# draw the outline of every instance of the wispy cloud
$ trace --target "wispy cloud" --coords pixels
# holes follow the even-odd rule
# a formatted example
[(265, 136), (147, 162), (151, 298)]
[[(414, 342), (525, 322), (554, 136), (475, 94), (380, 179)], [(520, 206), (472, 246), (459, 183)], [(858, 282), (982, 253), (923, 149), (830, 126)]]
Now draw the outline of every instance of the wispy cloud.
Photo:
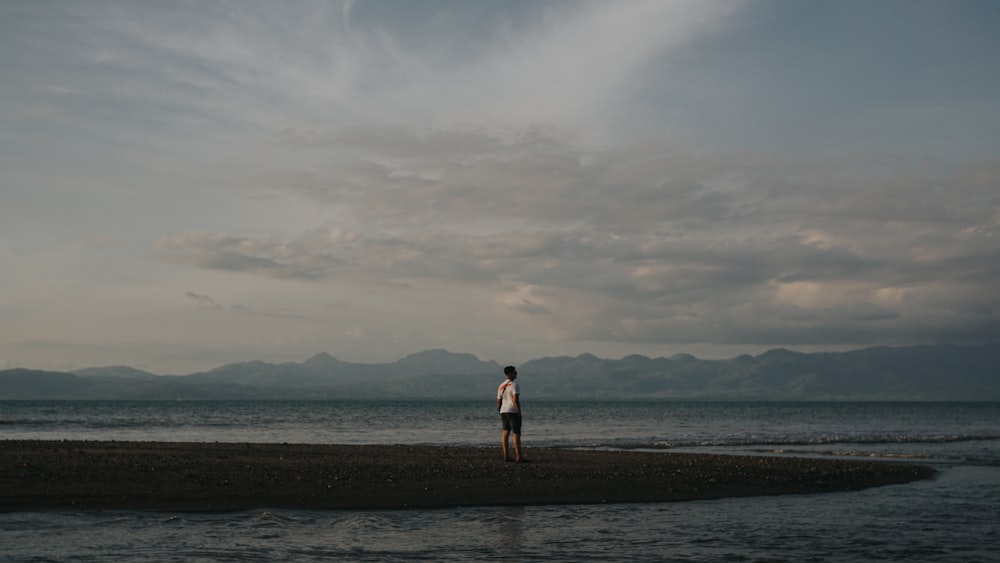
[[(156, 110), (165, 118), (225, 120), (234, 125), (264, 127), (317, 125), (335, 128), (350, 125), (454, 126), (473, 123), (486, 126), (525, 127), (546, 125), (593, 130), (612, 126), (608, 114), (645, 65), (712, 28), (740, 6), (736, 3), (696, 1), (663, 2), (643, 0), (611, 3), (541, 4), (530, 7), (538, 14), (526, 24), (498, 26), (483, 40), (485, 48), (469, 49), (461, 36), (439, 35), (436, 42), (404, 40), (409, 21), (383, 21), (372, 24), (352, 15), (365, 10), (365, 3), (316, 1), (279, 6), (265, 3), (180, 3), (168, 7), (116, 5), (101, 11), (101, 29), (110, 39), (90, 45), (79, 57), (109, 83), (92, 82), (93, 94), (138, 104), (138, 111)], [(442, 14), (434, 29), (462, 24)]]

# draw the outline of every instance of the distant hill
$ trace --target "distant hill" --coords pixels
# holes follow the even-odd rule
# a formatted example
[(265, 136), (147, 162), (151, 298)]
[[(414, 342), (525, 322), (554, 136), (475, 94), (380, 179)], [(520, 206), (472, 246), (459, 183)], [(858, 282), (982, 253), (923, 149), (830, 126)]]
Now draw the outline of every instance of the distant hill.
[[(685, 353), (658, 359), (634, 354), (615, 361), (585, 354), (574, 357), (549, 357), (532, 360), (518, 366), (527, 399), (845, 400), (1000, 400), (1000, 344), (971, 347), (947, 345), (869, 348), (842, 353), (800, 353), (778, 348), (756, 356), (745, 355), (723, 360), (702, 360)], [(346, 363), (322, 352), (301, 363), (242, 362), (184, 376), (161, 376), (123, 366), (84, 369), (68, 373), (18, 369), (0, 371), (0, 399), (220, 399), (237, 400), (282, 399), (490, 399), (502, 377), (502, 366), (493, 361), (481, 361), (473, 355), (430, 349), (390, 363)]]
[(132, 379), (148, 379), (158, 377), (157, 375), (152, 373), (126, 366), (111, 366), (99, 368), (87, 368), (70, 372), (75, 375), (86, 377), (96, 376), (99, 377), (114, 377)]

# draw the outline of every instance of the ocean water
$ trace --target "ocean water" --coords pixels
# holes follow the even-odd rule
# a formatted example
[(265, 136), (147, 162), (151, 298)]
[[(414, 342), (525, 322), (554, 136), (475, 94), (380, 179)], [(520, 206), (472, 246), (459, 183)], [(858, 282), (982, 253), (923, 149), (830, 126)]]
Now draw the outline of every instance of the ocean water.
[[(259, 510), (223, 513), (184, 513), (153, 511), (55, 511), (0, 514), (0, 561), (114, 560), (119, 561), (411, 561), (1000, 561), (1000, 403), (542, 402), (525, 400), (525, 447), (553, 447), (886, 459), (933, 466), (939, 473), (931, 480), (853, 492), (670, 503), (508, 507), (472, 507), (426, 510)], [(492, 402), (196, 402), (0, 402), (0, 439), (40, 439), (480, 445), (497, 444), (500, 429)]]

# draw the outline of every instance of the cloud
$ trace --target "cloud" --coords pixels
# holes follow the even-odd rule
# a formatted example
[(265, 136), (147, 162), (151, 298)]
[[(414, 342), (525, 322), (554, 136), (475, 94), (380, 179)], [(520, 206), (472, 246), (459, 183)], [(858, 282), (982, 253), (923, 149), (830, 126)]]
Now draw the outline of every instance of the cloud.
[[(186, 130), (220, 124), (245, 130), (310, 126), (318, 122), (333, 127), (356, 125), (453, 126), (470, 123), (492, 127), (554, 125), (592, 133), (615, 127), (614, 116), (608, 113), (619, 103), (646, 64), (709, 32), (740, 8), (741, 3), (685, 0), (669, 2), (640, 0), (625, 2), (538, 3), (521, 6), (528, 14), (513, 20), (499, 7), (466, 6), (435, 13), (399, 6), (393, 11), (374, 3), (307, 1), (279, 7), (270, 3), (175, 3), (169, 8), (153, 5), (107, 5), (79, 10), (78, 18), (101, 29), (97, 38), (80, 38), (79, 60), (91, 77), (79, 76), (88, 85), (86, 99), (113, 101), (119, 110)], [(475, 45), (462, 30), (476, 29)], [(476, 9), (477, 19), (466, 17)]]
[(551, 9), (542, 23), (507, 35), (499, 48), (488, 55), (442, 73), (420, 76), (420, 84), (410, 84), (400, 92), (400, 96), (435, 105), (450, 122), (483, 122), (486, 116), (494, 124), (516, 124), (523, 127), (541, 124), (568, 126), (589, 123), (591, 127), (608, 127), (608, 123), (596, 123), (622, 95), (643, 66), (671, 49), (708, 31), (721, 20), (738, 9), (739, 3), (692, 1), (668, 2), (642, 0), (634, 2), (597, 2), (574, 6), (572, 11)]
[(222, 305), (210, 297), (205, 295), (200, 295), (190, 291), (186, 292), (187, 297), (195, 301), (199, 308), (208, 309), (223, 309)]
[(222, 304), (211, 297), (188, 291), (185, 296), (195, 301), (197, 305), (200, 309), (226, 311), (238, 313), (242, 315), (280, 319), (307, 319), (308, 317), (300, 314), (284, 312), (263, 311), (259, 311), (245, 305), (239, 304), (234, 304), (227, 307)]
[[(981, 191), (982, 166), (934, 169), (905, 159), (882, 164), (884, 171), (859, 178), (856, 171), (872, 167), (868, 161), (816, 162), (745, 156), (693, 156), (668, 145), (643, 143), (604, 149), (585, 148), (543, 133), (499, 137), (471, 130), (421, 132), (354, 130), (316, 143), (337, 148), (350, 141), (358, 156), (303, 183), (300, 177), (286, 186), (276, 177), (273, 187), (351, 210), (351, 225), (315, 227), (293, 238), (267, 241), (199, 232), (159, 240), (158, 249), (173, 259), (206, 268), (341, 284), (382, 284), (481, 287), (510, 310), (525, 313), (570, 339), (642, 342), (685, 342), (836, 344), (956, 336), (996, 334), (997, 311), (990, 284), (1000, 275), (994, 236), (996, 198)], [(984, 197), (995, 207), (977, 205)]]
[[(337, 341), (373, 357), (409, 353), (413, 347), (481, 348), (491, 354), (599, 351), (650, 352), (672, 344), (797, 345), (808, 346), (989, 339), (998, 333), (1000, 164), (989, 151), (997, 114), (985, 65), (996, 38), (963, 9), (945, 9), (950, 19), (889, 4), (872, 11), (855, 3), (792, 7), (782, 3), (636, 0), (552, 2), (180, 2), (0, 5), (7, 25), (0, 62), (12, 77), (2, 85), (4, 202), (0, 227), (13, 290), (1, 305), (7, 337), (68, 342), (86, 324), (85, 339), (110, 342), (138, 336), (135, 319), (148, 320), (143, 342), (238, 341), (230, 350), (273, 350), (287, 358)], [(926, 20), (964, 41), (928, 40)], [(870, 17), (863, 31), (851, 24), (862, 11)], [(192, 305), (175, 307), (184, 287)], [(192, 318), (213, 323), (194, 332)], [(116, 244), (78, 244), (101, 237)]]
[(513, 310), (521, 312), (531, 315), (547, 315), (552, 313), (545, 307), (526, 299), (522, 299), (520, 304), (514, 305)]

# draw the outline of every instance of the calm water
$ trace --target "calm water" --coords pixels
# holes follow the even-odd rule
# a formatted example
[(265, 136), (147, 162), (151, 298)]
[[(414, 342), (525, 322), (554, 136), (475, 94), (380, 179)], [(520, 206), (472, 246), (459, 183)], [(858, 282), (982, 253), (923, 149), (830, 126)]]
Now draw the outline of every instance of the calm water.
[[(851, 493), (770, 497), (664, 504), (468, 508), (397, 511), (333, 511), (265, 510), (218, 514), (125, 511), (39, 512), (0, 514), (0, 560), (26, 561), (105, 560), (162, 561), (383, 560), (703, 561), (1000, 561), (1000, 403), (710, 403), (688, 402), (525, 402), (525, 447), (544, 446), (836, 457), (874, 457), (935, 466), (940, 471), (936, 479)], [(491, 402), (0, 402), (0, 438), (333, 443), (392, 443), (494, 445), (500, 430)]]

